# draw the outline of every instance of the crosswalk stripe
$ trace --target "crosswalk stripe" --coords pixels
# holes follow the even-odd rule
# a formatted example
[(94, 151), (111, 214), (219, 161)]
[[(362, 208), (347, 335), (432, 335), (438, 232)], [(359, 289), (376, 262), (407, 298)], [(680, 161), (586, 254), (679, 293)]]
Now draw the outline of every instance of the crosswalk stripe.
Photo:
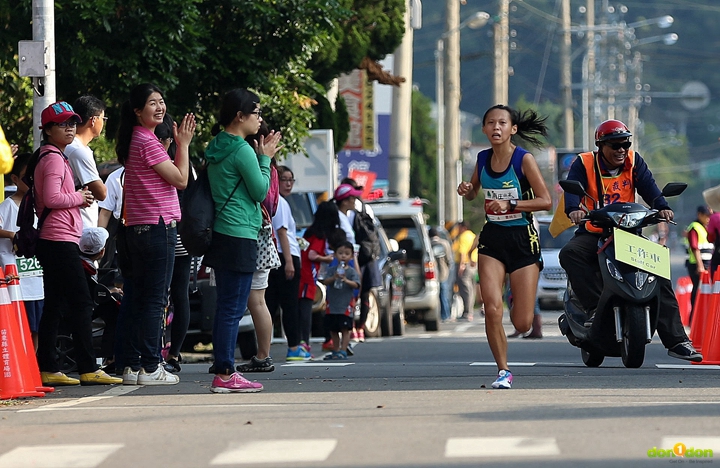
[(211, 465), (235, 465), (239, 464), (280, 463), (324, 462), (334, 450), (337, 445), (337, 439), (289, 439), (287, 440), (265, 440), (231, 444), (229, 449), (219, 454), (211, 461)]
[(509, 437), (468, 437), (464, 438), (449, 438), (446, 443), (445, 450), (445, 458), (468, 458), (511, 457), (550, 456), (559, 455), (560, 451), (555, 438)]
[(80, 444), (76, 445), (55, 445), (33, 446), (20, 446), (5, 454), (0, 457), (0, 468), (34, 467), (39, 468), (94, 468), (101, 464), (108, 456), (124, 446), (123, 444)]

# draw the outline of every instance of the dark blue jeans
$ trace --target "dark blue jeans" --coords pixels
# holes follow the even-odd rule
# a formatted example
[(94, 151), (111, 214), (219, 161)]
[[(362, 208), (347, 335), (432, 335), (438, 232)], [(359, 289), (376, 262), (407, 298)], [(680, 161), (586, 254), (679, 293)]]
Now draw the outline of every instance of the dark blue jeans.
[(213, 326), (213, 339), (214, 365), (216, 374), (231, 374), (235, 372), (234, 365), (235, 347), (236, 347), (239, 323), (246, 309), (251, 288), (253, 273), (242, 273), (220, 268), (215, 268), (215, 273), (217, 289), (217, 296), (216, 311)]
[(63, 242), (38, 239), (36, 256), (43, 268), (45, 300), (43, 313), (39, 323), (37, 356), (40, 372), (59, 372), (56, 344), (59, 324), (62, 318), (70, 325), (79, 374), (94, 372), (98, 368), (92, 342), (92, 315), (94, 306), (77, 244), (72, 242)]
[(132, 283), (132, 301), (125, 317), (124, 354), (124, 365), (136, 370), (143, 368), (149, 373), (154, 372), (161, 361), (161, 337), (163, 316), (167, 302), (174, 262), (177, 231), (175, 223), (166, 225), (162, 219), (155, 225), (136, 225), (127, 227), (127, 245), (132, 264), (130, 278), (125, 279)]

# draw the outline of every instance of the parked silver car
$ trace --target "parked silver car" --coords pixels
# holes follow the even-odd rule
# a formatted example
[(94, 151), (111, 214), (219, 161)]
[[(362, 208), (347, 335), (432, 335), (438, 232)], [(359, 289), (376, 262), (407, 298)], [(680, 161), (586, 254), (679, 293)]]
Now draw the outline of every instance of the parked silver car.
[(408, 320), (415, 320), (424, 324), (427, 331), (438, 331), (440, 317), (439, 284), (436, 273), (435, 260), (427, 230), (421, 201), (417, 199), (381, 199), (370, 203), (375, 215), (380, 220), (389, 239), (396, 241), (400, 250), (406, 250), (406, 259), (404, 265), (405, 289), (405, 314)]
[(563, 297), (567, 283), (567, 277), (566, 273), (559, 263), (559, 253), (561, 248), (573, 237), (575, 229), (571, 228), (562, 232), (558, 237), (554, 238), (548, 231), (552, 216), (539, 215), (537, 218), (539, 226), (539, 231), (542, 259), (543, 257), (544, 268), (539, 277), (537, 295), (540, 308), (547, 310), (559, 310), (563, 308)]

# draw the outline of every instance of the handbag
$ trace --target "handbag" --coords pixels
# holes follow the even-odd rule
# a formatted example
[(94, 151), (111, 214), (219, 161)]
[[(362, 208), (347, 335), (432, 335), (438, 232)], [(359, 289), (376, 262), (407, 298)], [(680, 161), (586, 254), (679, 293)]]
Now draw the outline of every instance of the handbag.
[(271, 225), (264, 225), (260, 230), (258, 234), (257, 245), (257, 256), (256, 271), (280, 268), (281, 264), (277, 249), (274, 242)]

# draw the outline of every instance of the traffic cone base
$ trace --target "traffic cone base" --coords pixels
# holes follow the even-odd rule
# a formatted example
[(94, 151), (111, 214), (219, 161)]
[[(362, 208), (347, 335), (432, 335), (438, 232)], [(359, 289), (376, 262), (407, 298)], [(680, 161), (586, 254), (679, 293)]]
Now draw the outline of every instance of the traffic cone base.
[(22, 341), (28, 362), (30, 375), (37, 391), (47, 393), (54, 392), (54, 387), (44, 386), (42, 383), (29, 324), (20, 286), (18, 270), (16, 264), (8, 264), (5, 268), (5, 278), (9, 281), (7, 287), (11, 302), (18, 318), (22, 333)]
[(22, 340), (22, 331), (8, 293), (4, 280), (0, 284), (0, 355), (2, 359), (2, 369), (0, 375), (0, 399), (11, 399), (27, 397), (44, 397), (45, 393), (37, 391), (32, 380), (27, 357)]

